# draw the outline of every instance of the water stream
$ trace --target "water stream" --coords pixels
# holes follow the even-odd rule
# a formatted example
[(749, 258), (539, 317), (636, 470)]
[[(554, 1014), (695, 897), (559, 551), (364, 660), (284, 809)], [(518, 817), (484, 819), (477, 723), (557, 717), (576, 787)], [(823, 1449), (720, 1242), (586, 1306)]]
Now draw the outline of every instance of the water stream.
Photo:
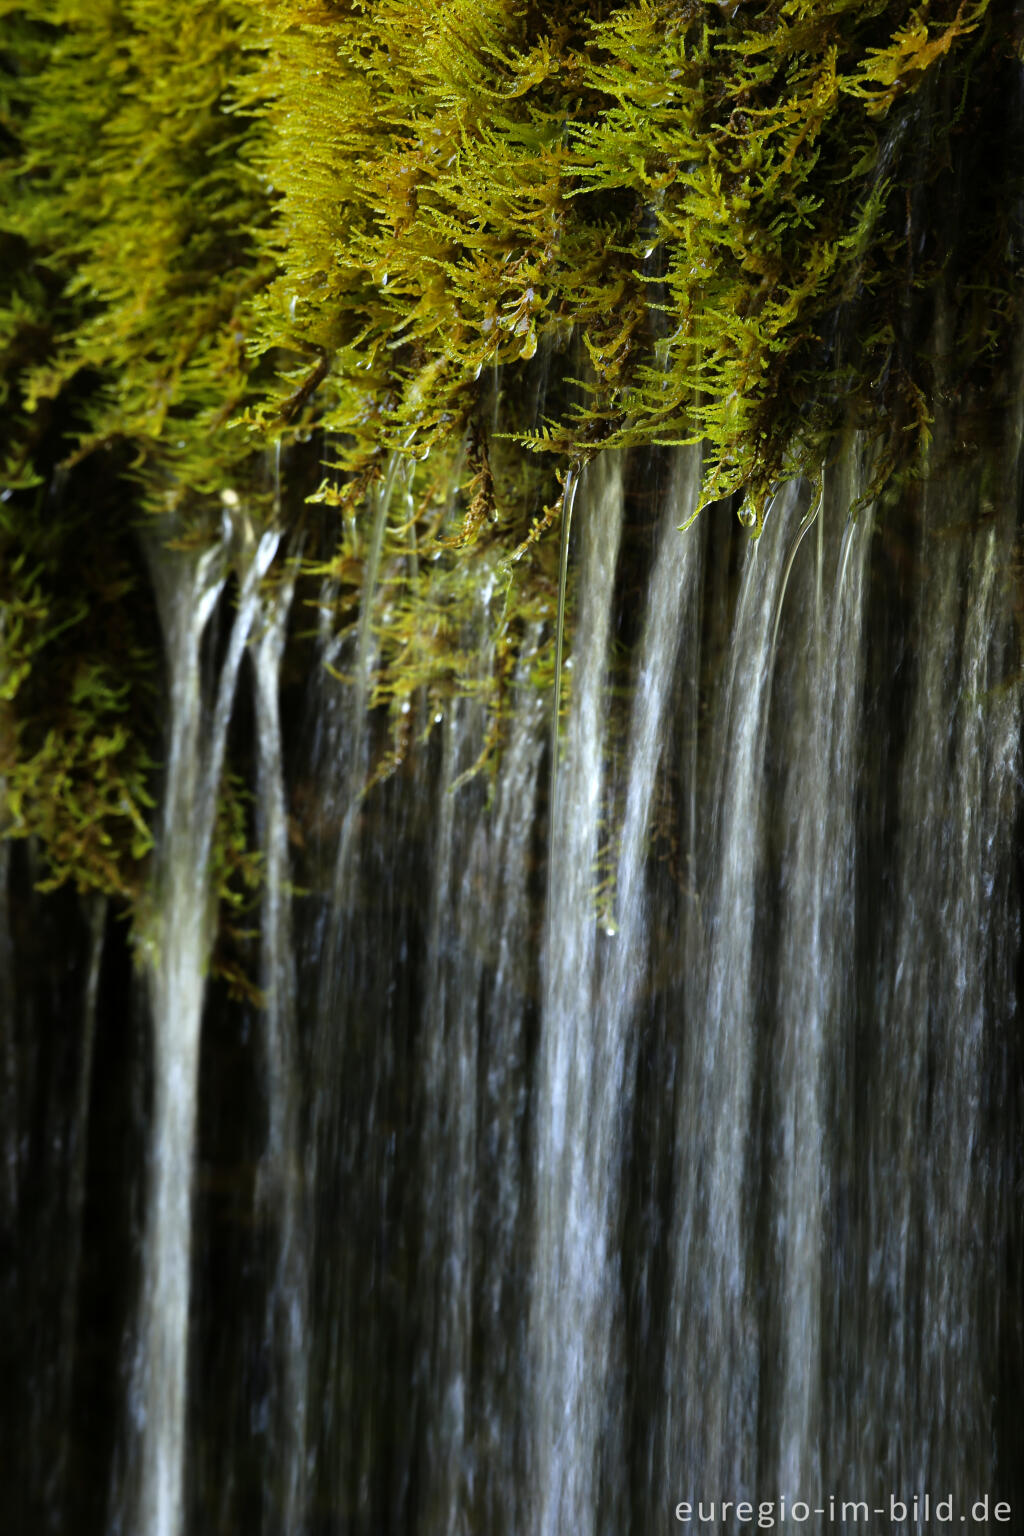
[[(55, 1436), (58, 1478), (28, 1460), (23, 1528), (156, 1536), (405, 1536), (609, 1536), (674, 1529), (677, 1503), (933, 1498), (1019, 1500), (1020, 1240), (1021, 678), (1018, 578), (1020, 436), (1008, 431), (980, 477), (954, 464), (880, 506), (862, 502), (872, 468), (854, 436), (838, 448), (819, 485), (780, 485), (756, 541), (719, 505), (681, 534), (698, 500), (698, 450), (597, 458), (575, 488), (559, 734), (535, 667), (553, 652), (553, 614), (535, 621), (506, 680), (501, 751), (481, 773), (499, 583), (481, 563), (479, 611), (461, 641), (475, 668), (464, 697), (387, 712), (370, 706), (389, 560), (410, 559), (413, 582), (429, 581), (428, 562), (385, 548), (396, 466), (374, 494), (360, 621), (340, 646), (330, 633), (331, 590), (300, 600), (293, 555), (231, 535), (205, 555), (153, 555), (169, 676), (168, 747), (150, 924), (141, 950), (147, 997), (117, 981), (121, 938), (98, 909), (75, 917), (64, 985), (79, 988), (73, 1054), (50, 1073), (33, 1022), (59, 1010), (16, 959), (31, 860), (0, 852), (0, 1048), (4, 1209), (43, 1268), (70, 1230), (73, 1261), (51, 1288), (56, 1324), (18, 1358), (67, 1423)], [(251, 819), (265, 877), (253, 921), (259, 1008), (209, 984), (211, 837), (229, 730), (251, 745)], [(89, 1111), (123, 1096), (112, 1017), (131, 1008), (147, 1043), (139, 1134), (149, 1154), (147, 1185), (98, 1186), (105, 1145)], [(201, 1061), (217, 1123), (253, 1118), (237, 1167), (217, 1167), (210, 1139), (202, 1178), (227, 1193), (203, 1205), (204, 1243), (193, 1243)], [(133, 1212), (139, 1282), (106, 1301), (98, 1254), (113, 1247), (97, 1208), (107, 1199)], [(67, 1359), (93, 1379), (105, 1369), (126, 1430), (89, 1458), (74, 1450), (89, 1411)], [(242, 1365), (230, 1384), (208, 1372), (188, 1342), (196, 1314)], [(254, 1063), (248, 1087), (199, 1051), (211, 1032)], [(29, 1271), (16, 1270), (4, 1295), (27, 1306)], [(124, 1392), (115, 1374), (120, 1337), (133, 1341)], [(30, 1213), (26, 1190), (57, 1191)], [(395, 765), (365, 784), (389, 750)]]
[(264, 601), (255, 622), (257, 633), (251, 651), (255, 684), (259, 828), (265, 875), (261, 920), (261, 980), (268, 1121), (261, 1193), (269, 1222), (276, 1228), (276, 1255), (267, 1294), (267, 1336), (273, 1341), (275, 1361), (274, 1447), (280, 1472), (266, 1481), (267, 1521), (288, 1530), (301, 1530), (305, 1512), (306, 1414), (307, 1410), (308, 1206), (301, 1151), (301, 1092), (296, 1011), (296, 983), (283, 743), (280, 713), (280, 671), (297, 572), (297, 559), (286, 570), (280, 585)]
[(132, 1391), (138, 1462), (138, 1484), (131, 1524), (155, 1536), (180, 1536), (183, 1526), (192, 1195), (200, 1036), (206, 968), (212, 941), (209, 859), (222, 765), (236, 678), (257, 609), (260, 581), (273, 559), (279, 537), (269, 532), (246, 557), (237, 606), (213, 698), (204, 701), (201, 664), (202, 639), (226, 580), (224, 549), (218, 544), (198, 556), (155, 548), (152, 558), (166, 641), (169, 682), (169, 748), (152, 933), (146, 943), (153, 1023), (154, 1083), (150, 1177), (138, 1340)]

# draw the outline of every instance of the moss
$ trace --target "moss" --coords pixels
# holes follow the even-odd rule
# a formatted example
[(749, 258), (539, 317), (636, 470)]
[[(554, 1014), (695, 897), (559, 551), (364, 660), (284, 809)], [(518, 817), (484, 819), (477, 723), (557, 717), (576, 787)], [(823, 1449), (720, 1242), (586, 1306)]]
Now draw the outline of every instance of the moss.
[[(907, 334), (907, 307), (952, 270), (925, 204), (942, 191), (1013, 51), (1006, 8), (985, 0), (956, 5), (804, 0), (728, 6), (648, 0), (591, 19), (591, 7), (464, 3), (440, 7), (424, 24), (408, 0), (346, 8), (280, 3), (272, 177), (283, 196), (283, 221), (274, 236), (282, 269), (262, 318), (267, 339), (332, 359), (324, 419), (346, 437), (350, 465), (390, 449), (423, 452), (462, 430), (480, 404), (479, 371), (534, 357), (541, 339), (560, 345), (572, 334), (589, 367), (581, 398), (552, 399), (552, 419), (522, 437), (526, 446), (572, 458), (603, 446), (702, 440), (709, 444), (707, 498), (746, 489), (758, 520), (772, 484), (786, 473), (815, 472), (826, 444), (851, 411), (879, 439), (881, 475), (909, 467), (927, 439), (930, 401), (915, 338)], [(1011, 269), (982, 275), (988, 318), (956, 337), (967, 370), (1005, 324)]]
[[(703, 441), (707, 499), (735, 495), (756, 528), (781, 477), (818, 474), (838, 434), (855, 426), (870, 439), (877, 484), (922, 472), (936, 410), (970, 416), (1007, 386), (1007, 339), (1019, 323), (1022, 236), (1009, 188), (1024, 147), (1009, 105), (1020, 78), (1019, 16), (1008, 0), (642, 0), (595, 7), (580, 0), (449, 0), (426, 11), (412, 0), (34, 0), (5, 4), (0, 74), (0, 418), (5, 443), (0, 532), (5, 629), (3, 762), (12, 828), (43, 839), (56, 877), (131, 895), (143, 878), (148, 808), (160, 743), (152, 695), (159, 654), (132, 532), (138, 519), (173, 511), (183, 538), (209, 540), (228, 492), (256, 523), (272, 517), (313, 525), (314, 575), (333, 582), (339, 628), (354, 624), (363, 589), (367, 506), (393, 456), (405, 461), (382, 552), (373, 697), (392, 721), (384, 773), (455, 692), (483, 694), (499, 736), (504, 694), (519, 651), (544, 635), (534, 666), (538, 687), (552, 681), (558, 524), (564, 479), (600, 450)], [(324, 485), (306, 508), (287, 507), (267, 484), (267, 448), (301, 461), (314, 428), (327, 444)]]
[(262, 449), (227, 424), (261, 386), (244, 346), (247, 306), (268, 274), (255, 248), (259, 228), (271, 216), (266, 192), (247, 155), (256, 127), (239, 99), (254, 64), (246, 50), (249, 10), (226, 2), (175, 5), (37, 0), (4, 6), (4, 42), (0, 64), (0, 334), (0, 433), (6, 446), (0, 511), (0, 688), (5, 696), (0, 769), (6, 781), (5, 832), (39, 838), (55, 882), (67, 880), (136, 901), (146, 879), (150, 818), (163, 746), (158, 698), (161, 658), (153, 602), (136, 532), (139, 523), (171, 511), (181, 537), (206, 540), (220, 524), (224, 492), (244, 500), (258, 522), (268, 507)]
[(149, 831), (158, 717), (155, 623), (141, 592), (138, 552), (117, 531), (114, 517), (104, 522), (101, 487), (83, 475), (67, 486), (92, 493), (90, 500), (67, 505), (39, 490), (0, 510), (0, 544), (17, 552), (0, 565), (0, 776), (5, 783), (2, 834), (37, 837), (49, 860), (49, 885), (68, 881), (134, 901), (139, 894), (152, 841)]

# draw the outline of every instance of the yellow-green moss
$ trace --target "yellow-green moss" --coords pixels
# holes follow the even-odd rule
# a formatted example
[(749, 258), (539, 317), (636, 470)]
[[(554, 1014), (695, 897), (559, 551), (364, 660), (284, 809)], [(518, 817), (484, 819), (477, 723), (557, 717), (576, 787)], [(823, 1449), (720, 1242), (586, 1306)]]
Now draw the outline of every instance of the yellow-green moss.
[(173, 513), (181, 537), (204, 538), (219, 525), (225, 490), (243, 498), (258, 520), (266, 506), (264, 449), (227, 425), (260, 388), (247, 347), (247, 307), (268, 273), (255, 245), (271, 206), (248, 152), (257, 128), (239, 100), (255, 64), (248, 7), (222, 0), (165, 5), (146, 0), (6, 0), (0, 51), (0, 437), (4, 443), (0, 517), (0, 693), (0, 775), (5, 781), (4, 833), (38, 837), (54, 878), (136, 899), (143, 880), (156, 773), (163, 748), (158, 701), (161, 644), (135, 525), (153, 513)]
[[(534, 667), (549, 682), (558, 554), (545, 531), (558, 521), (565, 475), (602, 449), (703, 441), (707, 498), (739, 494), (754, 525), (782, 476), (817, 473), (838, 432), (855, 425), (872, 440), (879, 480), (919, 472), (936, 408), (962, 409), (1004, 387), (1006, 340), (1020, 320), (1021, 242), (1007, 195), (1021, 158), (1005, 99), (1020, 82), (1019, 18), (1009, 0), (633, 0), (622, 5), (518, 0), (268, 0), (0, 0), (0, 423), (4, 487), (0, 510), (1, 771), (8, 783), (8, 830), (39, 835), (56, 876), (131, 894), (140, 884), (159, 735), (154, 696), (160, 649), (133, 530), (137, 519), (173, 510), (183, 537), (209, 539), (229, 491), (253, 519), (304, 520), (336, 594), (338, 626), (356, 622), (372, 492), (394, 454), (405, 461), (383, 548), (372, 699), (392, 712), (395, 762), (416, 718), (430, 721), (452, 692), (484, 692), (495, 721), (524, 637), (548, 636)], [(314, 428), (326, 444), (321, 491), (304, 510), (275, 496), (265, 468), (268, 449), (301, 464)], [(496, 658), (486, 680), (476, 657), (485, 644)]]
[[(818, 465), (825, 444), (850, 413), (878, 439), (880, 475), (912, 465), (929, 431), (927, 370), (907, 329), (908, 305), (950, 273), (925, 201), (942, 195), (980, 102), (1013, 50), (1006, 7), (987, 1), (891, 5), (880, 0), (782, 0), (732, 5), (645, 0), (592, 17), (592, 6), (457, 2), (426, 12), (409, 0), (344, 7), (280, 0), (270, 84), (274, 132), (268, 139), (269, 175), (282, 196), (282, 219), (272, 236), (282, 270), (262, 308), (264, 342), (308, 352), (331, 381), (323, 396), (324, 419), (345, 438), (352, 467), (383, 451), (423, 452), (463, 429), (481, 397), (480, 370), (533, 358), (541, 339), (563, 348), (571, 337), (583, 384), (549, 400), (549, 422), (523, 437), (527, 446), (573, 458), (607, 446), (703, 440), (709, 445), (707, 497), (746, 490), (757, 518), (776, 479)], [(975, 316), (955, 340), (967, 368), (986, 343)], [(978, 274), (997, 314), (1000, 274)]]

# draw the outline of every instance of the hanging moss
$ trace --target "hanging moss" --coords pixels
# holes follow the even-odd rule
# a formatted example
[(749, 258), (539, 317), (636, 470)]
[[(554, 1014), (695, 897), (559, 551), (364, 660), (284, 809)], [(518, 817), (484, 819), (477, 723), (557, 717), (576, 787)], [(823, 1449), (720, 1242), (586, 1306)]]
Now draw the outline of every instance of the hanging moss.
[(135, 900), (144, 882), (162, 740), (159, 695), (162, 652), (136, 526), (153, 514), (170, 515), (180, 539), (205, 539), (220, 523), (226, 493), (260, 519), (267, 505), (262, 448), (227, 425), (259, 387), (245, 346), (245, 308), (268, 274), (256, 251), (256, 235), (270, 213), (266, 192), (246, 156), (255, 127), (238, 100), (251, 61), (245, 49), (248, 9), (230, 4), (36, 2), (4, 6), (4, 43), (0, 63), (0, 243), (5, 259), (0, 284), (0, 431), (6, 447), (0, 521), (0, 685), (5, 707), (0, 753), (6, 834), (37, 836), (49, 860), (53, 882), (68, 880)]
[[(331, 360), (325, 419), (345, 437), (351, 466), (390, 448), (422, 453), (462, 429), (480, 401), (480, 370), (533, 357), (542, 339), (558, 348), (572, 335), (586, 382), (549, 404), (550, 421), (523, 437), (527, 446), (573, 459), (605, 447), (702, 440), (709, 445), (707, 498), (745, 490), (758, 521), (772, 485), (785, 474), (816, 472), (831, 436), (851, 417), (878, 440), (879, 477), (913, 466), (927, 440), (932, 402), (914, 302), (944, 282), (960, 316), (968, 264), (946, 245), (941, 206), (1014, 57), (1009, 8), (988, 1), (919, 5), (823, 0), (724, 5), (647, 0), (592, 18), (592, 7), (459, 3), (423, 15), (407, 0), (351, 8), (279, 3), (271, 177), (282, 193), (284, 217), (274, 236), (283, 273), (269, 291), (263, 322), (266, 339), (317, 355), (319, 377)], [(1005, 327), (1016, 270), (1004, 248), (971, 275), (988, 315), (964, 314), (950, 345), (967, 373)], [(1000, 249), (990, 210), (983, 239)]]
[[(888, 479), (922, 472), (939, 397), (965, 388), (992, 395), (1017, 317), (1020, 253), (998, 199), (1016, 160), (1001, 107), (1018, 72), (1009, 7), (997, 4), (776, 3), (728, 5), (658, 1), (607, 8), (456, 2), (426, 13), (406, 0), (346, 6), (279, 0), (267, 62), (266, 175), (281, 203), (267, 241), (280, 273), (257, 301), (261, 349), (290, 360), (256, 419), (277, 433), (319, 420), (332, 436), (334, 470), (344, 489), (323, 496), (349, 508), (392, 453), (410, 460), (409, 508), (393, 519), (386, 545), (375, 699), (399, 708), (419, 689), (436, 698), (473, 687), (460, 647), (478, 643), (477, 595), (498, 569), (509, 583), (498, 612), (506, 639), (544, 615), (551, 644), (555, 565), (547, 530), (559, 522), (564, 475), (599, 450), (701, 441), (705, 446), (705, 501), (741, 493), (745, 518), (758, 528), (774, 486), (790, 475), (818, 476), (838, 434), (856, 426), (871, 442), (875, 495)], [(340, 578), (339, 622), (353, 624), (362, 588), (359, 519), (343, 524), (334, 571)], [(493, 436), (495, 388), (502, 388), (499, 438)]]
[[(838, 433), (855, 426), (872, 441), (877, 483), (923, 472), (935, 412), (956, 409), (962, 422), (1008, 387), (1007, 340), (1020, 320), (1022, 233), (1007, 190), (1024, 148), (1011, 104), (1020, 81), (1019, 11), (1006, 0), (647, 0), (595, 7), (580, 0), (450, 0), (427, 10), (412, 0), (33, 0), (6, 3), (0, 67), (0, 408), (4, 487), (0, 510), (0, 600), (4, 607), (0, 768), (8, 783), (8, 830), (40, 836), (56, 878), (130, 895), (140, 888), (161, 742), (156, 704), (160, 652), (134, 530), (139, 519), (173, 513), (180, 538), (209, 540), (229, 503), (254, 524), (280, 516), (313, 524), (317, 577), (331, 581), (339, 629), (354, 625), (365, 572), (368, 512), (389, 462), (404, 461), (382, 551), (373, 700), (390, 712), (389, 771), (453, 693), (483, 693), (499, 734), (505, 685), (522, 646), (544, 635), (535, 664), (538, 686), (551, 680), (561, 490), (569, 474), (602, 449), (704, 442), (707, 499), (736, 495), (755, 528), (782, 477), (818, 474)], [(284, 512), (267, 485), (266, 450), (308, 458), (312, 430), (325, 445), (322, 486), (306, 509)]]

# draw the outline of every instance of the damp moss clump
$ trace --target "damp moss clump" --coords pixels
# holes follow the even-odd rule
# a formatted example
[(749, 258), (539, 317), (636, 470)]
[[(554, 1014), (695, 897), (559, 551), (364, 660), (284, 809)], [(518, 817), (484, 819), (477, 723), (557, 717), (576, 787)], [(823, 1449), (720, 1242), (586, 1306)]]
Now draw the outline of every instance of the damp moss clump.
[(253, 294), (270, 275), (257, 243), (272, 206), (250, 154), (258, 126), (243, 103), (255, 59), (249, 7), (223, 0), (164, 5), (147, 0), (32, 0), (4, 5), (0, 63), (0, 762), (2, 834), (37, 838), (49, 862), (51, 878), (135, 901), (144, 885), (163, 753), (162, 648), (139, 532), (158, 517), (177, 541), (201, 547), (220, 534), (226, 498), (260, 522), (268, 504), (264, 446), (229, 428), (233, 417), (264, 388), (247, 349), (247, 315)]
[[(338, 629), (352, 632), (369, 565), (380, 571), (372, 694), (392, 725), (382, 773), (457, 693), (478, 695), (499, 727), (511, 675), (552, 682), (558, 524), (566, 485), (596, 452), (702, 443), (705, 502), (731, 496), (756, 529), (780, 480), (819, 474), (839, 433), (856, 427), (869, 441), (875, 491), (934, 462), (930, 431), (939, 411), (969, 423), (1009, 388), (1008, 339), (1020, 323), (1022, 229), (1011, 189), (1023, 158), (1020, 8), (1004, 0), (642, 0), (620, 5), (518, 0), (266, 0), (7, 0), (0, 56), (0, 603), (0, 774), (6, 779), (6, 832), (39, 837), (56, 878), (135, 897), (143, 881), (161, 757), (161, 647), (137, 529), (155, 519), (196, 550), (219, 538), (229, 508), (238, 549), (268, 520), (284, 524), (283, 553), (302, 535), (307, 561), (297, 606), (333, 603)], [(376, 566), (371, 532), (383, 482), (395, 486)], [(281, 497), (273, 462), (315, 494)]]
[(1020, 262), (1001, 203), (1014, 160), (1013, 90), (1020, 73), (1012, 7), (989, 0), (912, 4), (873, 0), (784, 0), (730, 4), (650, 0), (614, 7), (459, 0), (426, 11), (407, 0), (346, 6), (278, 0), (268, 90), (272, 123), (266, 172), (283, 200), (271, 237), (281, 273), (260, 301), (263, 344), (289, 348), (299, 361), (275, 389), (269, 415), (280, 424), (322, 383), (323, 416), (353, 470), (388, 449), (421, 456), (464, 428), (479, 409), (488, 370), (527, 363), (549, 375), (540, 418), (519, 436), (523, 446), (572, 463), (602, 448), (703, 441), (707, 450), (706, 500), (742, 491), (755, 522), (780, 478), (817, 472), (836, 431), (853, 423), (873, 439), (879, 481), (916, 466), (927, 443), (938, 376), (951, 389), (980, 378), (1015, 318)]

